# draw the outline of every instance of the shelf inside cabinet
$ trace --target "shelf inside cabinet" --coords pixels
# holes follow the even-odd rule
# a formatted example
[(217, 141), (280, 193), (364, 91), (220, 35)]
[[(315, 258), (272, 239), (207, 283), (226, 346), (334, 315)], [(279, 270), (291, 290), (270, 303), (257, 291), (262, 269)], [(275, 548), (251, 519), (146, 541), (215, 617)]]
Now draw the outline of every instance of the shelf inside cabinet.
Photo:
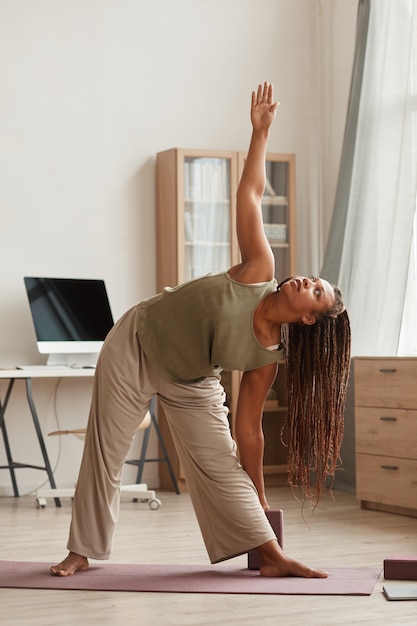
[(208, 204), (209, 205), (223, 205), (227, 207), (230, 205), (230, 198), (224, 198), (220, 199), (216, 198), (206, 197), (204, 198), (185, 198), (183, 202), (187, 205), (191, 204), (192, 205)]
[(212, 241), (190, 240), (186, 240), (185, 242), (185, 246), (207, 246), (214, 247), (212, 246), (219, 247), (230, 247), (230, 243), (229, 242), (217, 241)]
[(287, 243), (281, 243), (269, 240), (269, 245), (270, 243), (271, 248), (289, 248), (289, 244)]
[(275, 412), (273, 411), (285, 412), (288, 410), (287, 406), (283, 406), (278, 404), (276, 400), (266, 400), (264, 404), (264, 412)]
[(264, 468), (264, 473), (265, 475), (278, 474), (286, 474), (288, 471), (288, 467), (285, 463), (281, 465), (265, 465)]
[(262, 204), (269, 205), (284, 206), (288, 206), (288, 198), (283, 196), (270, 196), (264, 195), (262, 198)]

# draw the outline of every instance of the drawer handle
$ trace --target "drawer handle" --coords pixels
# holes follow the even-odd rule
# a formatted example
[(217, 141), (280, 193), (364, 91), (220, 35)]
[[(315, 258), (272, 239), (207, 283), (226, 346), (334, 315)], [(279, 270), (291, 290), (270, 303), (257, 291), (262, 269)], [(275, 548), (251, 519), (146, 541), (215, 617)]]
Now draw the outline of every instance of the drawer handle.
[(392, 416), (381, 416), (379, 419), (382, 421), (386, 421), (393, 422), (397, 421), (397, 418)]
[(382, 373), (393, 373), (397, 371), (396, 368), (381, 368), (378, 370)]
[(392, 470), (398, 470), (398, 466), (386, 465), (381, 465), (381, 469)]

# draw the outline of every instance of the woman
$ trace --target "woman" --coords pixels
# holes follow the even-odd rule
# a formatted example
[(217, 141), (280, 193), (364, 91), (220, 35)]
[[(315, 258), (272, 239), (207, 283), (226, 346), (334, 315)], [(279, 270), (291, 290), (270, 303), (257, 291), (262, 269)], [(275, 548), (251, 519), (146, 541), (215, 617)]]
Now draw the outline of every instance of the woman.
[[(242, 261), (228, 271), (196, 279), (173, 289), (169, 288), (127, 312), (108, 335), (98, 362), (85, 446), (74, 502), (67, 557), (50, 572), (63, 577), (88, 568), (88, 558), (108, 559), (119, 509), (119, 488), (123, 465), (138, 426), (146, 413), (152, 397), (157, 394), (168, 420), (210, 560), (213, 564), (257, 548), (260, 558), (260, 575), (269, 576), (327, 577), (326, 573), (309, 567), (284, 555), (263, 511), (268, 508), (262, 471), (263, 451), (262, 414), (264, 400), (276, 376), (278, 362), (286, 358), (282, 337), (284, 325), (288, 325), (290, 402), (290, 428), (289, 455), (291, 484), (300, 484), (308, 496), (321, 496), (327, 474), (333, 476), (339, 453), (349, 357), (349, 323), (338, 291), (323, 279), (296, 277), (284, 280), (277, 288), (273, 254), (263, 231), (261, 201), (265, 184), (265, 158), (269, 130), (276, 116), (277, 104), (273, 100), (273, 86), (265, 82), (252, 94), (251, 111), (252, 135), (246, 162), (237, 193), (237, 232)], [(220, 378), (221, 369), (243, 371), (235, 420), (239, 459), (231, 436)], [(310, 470), (317, 470), (317, 486), (310, 487)], [(318, 342), (325, 359), (309, 347)], [(326, 376), (326, 385), (319, 389), (320, 373)], [(320, 415), (314, 413), (318, 398)], [(313, 455), (309, 439), (314, 443)]]

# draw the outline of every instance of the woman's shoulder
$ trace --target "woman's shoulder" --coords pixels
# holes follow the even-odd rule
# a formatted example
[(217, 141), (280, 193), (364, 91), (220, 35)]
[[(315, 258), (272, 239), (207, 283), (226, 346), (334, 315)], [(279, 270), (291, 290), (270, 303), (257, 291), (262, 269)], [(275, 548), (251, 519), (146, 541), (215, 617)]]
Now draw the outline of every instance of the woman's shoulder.
[(276, 289), (278, 283), (275, 277), (269, 280), (248, 282), (239, 280), (230, 269), (229, 271), (225, 273), (226, 278), (232, 283), (242, 286), (242, 288), (266, 288), (266, 289), (270, 288), (272, 292), (272, 290)]

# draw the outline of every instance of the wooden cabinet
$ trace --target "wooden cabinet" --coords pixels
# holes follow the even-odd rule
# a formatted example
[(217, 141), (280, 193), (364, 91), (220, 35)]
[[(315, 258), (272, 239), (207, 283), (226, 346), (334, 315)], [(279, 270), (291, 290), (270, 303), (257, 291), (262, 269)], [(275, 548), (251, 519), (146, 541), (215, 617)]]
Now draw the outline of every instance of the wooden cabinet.
[[(278, 282), (284, 278), (296, 274), (296, 242), (295, 231), (296, 227), (295, 200), (295, 154), (276, 154), (268, 153), (266, 159), (266, 174), (267, 180), (262, 202), (262, 210), (265, 233), (268, 239), (275, 258), (276, 276)], [(287, 483), (287, 449), (284, 444), (286, 440), (287, 397), (285, 364), (281, 363), (279, 369), (277, 377), (264, 407), (263, 424), (265, 439), (264, 467), (265, 486), (275, 486)], [(247, 154), (241, 151), (238, 155), (238, 175), (241, 176)]]
[[(157, 185), (157, 285), (158, 291), (208, 273), (226, 270), (239, 261), (239, 252), (235, 226), (237, 187), (247, 153), (220, 151), (172, 149), (157, 153), (156, 173)], [(268, 154), (266, 163), (267, 181), (262, 207), (265, 230), (276, 259), (278, 280), (295, 273), (295, 155), (282, 155)], [(264, 428), (266, 437), (265, 472), (267, 484), (280, 484), (286, 480), (286, 459), (285, 450), (280, 441), (280, 433), (286, 416), (285, 367), (281, 366), (280, 372), (265, 408)], [(240, 378), (240, 372), (222, 372), (222, 382), (225, 388), (232, 432)], [(159, 404), (158, 414), (161, 430), (181, 488), (186, 489), (185, 482), (164, 415), (163, 409)], [(172, 483), (164, 464), (160, 464), (161, 488), (172, 489)]]
[(417, 517), (417, 358), (356, 357), (354, 362), (355, 418), (357, 497), (361, 502), (362, 507), (415, 516)]

